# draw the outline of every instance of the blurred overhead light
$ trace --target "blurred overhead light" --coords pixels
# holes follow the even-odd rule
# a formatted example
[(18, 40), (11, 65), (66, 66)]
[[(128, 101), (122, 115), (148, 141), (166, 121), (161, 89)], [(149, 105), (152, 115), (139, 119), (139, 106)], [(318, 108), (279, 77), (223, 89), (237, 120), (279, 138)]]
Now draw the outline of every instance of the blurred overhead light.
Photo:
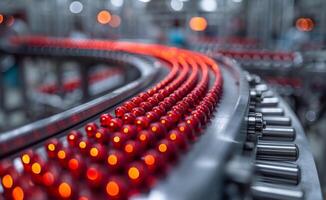
[(77, 1), (73, 1), (73, 3), (72, 1), (69, 7), (70, 12), (76, 14), (81, 13), (83, 9), (83, 4), (81, 2)]
[(100, 11), (97, 15), (97, 19), (98, 23), (103, 24), (108, 24), (111, 20), (112, 17), (109, 11), (105, 10)]
[(141, 2), (147, 3), (151, 1), (152, 0), (138, 0)]
[(194, 31), (204, 31), (207, 27), (207, 20), (203, 17), (192, 17), (190, 20), (189, 24), (190, 28)]
[(111, 4), (116, 7), (121, 7), (123, 5), (124, 1), (125, 0), (111, 0)]
[(172, 9), (176, 11), (181, 11), (183, 7), (183, 2), (180, 0), (171, 0), (171, 3), (170, 4)]
[(231, 0), (236, 3), (241, 3), (243, 1), (241, 0)]
[(215, 0), (201, 0), (200, 2), (200, 6), (202, 10), (208, 12), (212, 12), (216, 10), (217, 8), (217, 1)]

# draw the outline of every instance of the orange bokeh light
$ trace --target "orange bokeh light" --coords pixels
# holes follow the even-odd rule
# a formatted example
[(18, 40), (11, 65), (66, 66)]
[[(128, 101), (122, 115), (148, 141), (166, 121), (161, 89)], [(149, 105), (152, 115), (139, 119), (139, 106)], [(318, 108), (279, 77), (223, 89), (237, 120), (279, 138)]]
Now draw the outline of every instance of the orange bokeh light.
[(132, 145), (131, 144), (127, 144), (125, 147), (125, 152), (129, 153), (133, 152), (134, 149)]
[(109, 11), (105, 10), (100, 11), (97, 15), (97, 19), (98, 23), (103, 24), (107, 24), (111, 21), (112, 17)]
[(113, 138), (114, 143), (115, 142), (116, 143), (120, 142), (120, 137), (116, 136)]
[(66, 158), (66, 154), (64, 150), (59, 150), (61, 151), (58, 151), (57, 155), (59, 159), (61, 159), (62, 160)]
[(48, 150), (53, 151), (55, 150), (55, 145), (51, 143), (52, 144), (48, 144)]
[(24, 198), (24, 192), (22, 188), (18, 186), (14, 188), (12, 192), (12, 194), (13, 200), (23, 200)]
[(154, 165), (155, 163), (155, 159), (153, 155), (146, 155), (144, 159), (145, 163), (148, 165)]
[(190, 28), (194, 31), (204, 31), (207, 27), (207, 20), (203, 17), (192, 17), (190, 20), (189, 24)]
[(118, 160), (116, 155), (111, 155), (109, 156), (108, 157), (107, 162), (111, 165), (116, 165)]
[(23, 160), (21, 161), (25, 164), (29, 164), (30, 162), (30, 156), (28, 154), (24, 154), (21, 159)]
[(171, 140), (174, 140), (172, 141), (176, 140), (177, 137), (175, 133), (171, 133), (173, 134), (169, 134), (171, 135), (169, 136)]
[(11, 188), (13, 185), (13, 180), (11, 176), (12, 175), (6, 174), (8, 175), (3, 176), (2, 181), (2, 185), (6, 188)]
[(114, 181), (109, 181), (106, 186), (106, 190), (108, 195), (111, 196), (117, 196), (119, 194), (120, 190), (119, 185)]
[(311, 31), (314, 27), (314, 21), (313, 23), (312, 19), (308, 18), (299, 18), (298, 20), (297, 18), (296, 24), (296, 28), (301, 31), (307, 32)]
[(58, 188), (58, 191), (61, 197), (65, 198), (69, 198), (70, 197), (72, 192), (71, 188), (69, 184), (65, 182), (64, 182), (60, 184)]
[(96, 138), (99, 139), (103, 136), (102, 135), (100, 132), (97, 132), (95, 135)]
[(40, 174), (41, 172), (41, 165), (40, 164), (36, 162), (36, 164), (35, 162), (32, 166), (32, 172), (35, 174)]
[(85, 149), (87, 145), (86, 142), (82, 141), (79, 143), (79, 146), (81, 149)]
[(128, 176), (132, 179), (134, 180), (139, 178), (140, 174), (139, 170), (135, 167), (130, 167), (132, 168), (129, 168), (128, 172)]
[(0, 24), (2, 24), (4, 20), (4, 17), (1, 13), (0, 15)]
[(141, 141), (145, 141), (147, 138), (145, 134), (141, 134), (139, 137), (139, 138)]
[(158, 148), (160, 152), (164, 153), (165, 152), (167, 151), (167, 145), (165, 144), (160, 144)]
[(90, 149), (90, 155), (93, 157), (97, 157), (99, 154), (99, 150), (96, 148), (94, 147)]

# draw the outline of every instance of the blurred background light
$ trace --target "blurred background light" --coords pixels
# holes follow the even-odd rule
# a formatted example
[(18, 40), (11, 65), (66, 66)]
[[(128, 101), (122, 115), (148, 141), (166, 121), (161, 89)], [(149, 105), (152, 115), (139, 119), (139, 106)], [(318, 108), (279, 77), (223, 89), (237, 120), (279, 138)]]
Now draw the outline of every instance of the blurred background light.
[(151, 1), (152, 0), (138, 0), (141, 2), (147, 3)]
[(183, 2), (180, 0), (171, 0), (170, 5), (173, 10), (177, 11), (181, 11), (183, 8)]
[(120, 7), (123, 6), (124, 0), (111, 0), (111, 4), (116, 7)]
[(83, 9), (83, 4), (81, 2), (77, 1), (73, 1), (73, 3), (72, 1), (69, 7), (70, 12), (76, 14), (81, 13)]
[(108, 24), (111, 20), (112, 17), (109, 11), (105, 10), (100, 11), (97, 15), (97, 19), (98, 23), (103, 24)]
[(116, 28), (120, 26), (121, 22), (121, 18), (117, 15), (112, 15), (111, 19), (109, 23), (110, 26), (114, 28)]
[(212, 12), (216, 10), (217, 8), (217, 1), (215, 0), (201, 0), (199, 6), (200, 4), (200, 8), (204, 11), (208, 12)]
[(312, 30), (314, 27), (314, 21), (313, 23), (312, 19), (308, 18), (300, 18), (296, 20), (296, 28), (300, 31), (308, 32)]
[(207, 27), (207, 20), (203, 17), (192, 17), (190, 20), (189, 25), (191, 29), (191, 30), (196, 31), (204, 31)]

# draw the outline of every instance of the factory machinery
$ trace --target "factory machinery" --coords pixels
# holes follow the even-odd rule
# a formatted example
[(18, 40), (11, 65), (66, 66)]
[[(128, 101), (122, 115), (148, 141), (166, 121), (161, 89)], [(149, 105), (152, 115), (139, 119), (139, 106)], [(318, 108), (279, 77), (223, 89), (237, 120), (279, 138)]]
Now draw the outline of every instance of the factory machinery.
[[(1, 54), (12, 54), (18, 59), (37, 57), (61, 60), (73, 60), (112, 63), (138, 75), (126, 84), (80, 105), (13, 130), (8, 130), (0, 135), (0, 174), (1, 180), (0, 199), (76, 199), (80, 200), (103, 199), (151, 199), (155, 200), (174, 199), (322, 199), (319, 182), (314, 161), (303, 130), (299, 122), (282, 98), (258, 77), (242, 70), (233, 60), (218, 55), (210, 56), (192, 51), (158, 45), (144, 44), (128, 42), (85, 40), (79, 41), (37, 37), (12, 38), (11, 44), (1, 50)], [(83, 84), (83, 80), (75, 84)]]

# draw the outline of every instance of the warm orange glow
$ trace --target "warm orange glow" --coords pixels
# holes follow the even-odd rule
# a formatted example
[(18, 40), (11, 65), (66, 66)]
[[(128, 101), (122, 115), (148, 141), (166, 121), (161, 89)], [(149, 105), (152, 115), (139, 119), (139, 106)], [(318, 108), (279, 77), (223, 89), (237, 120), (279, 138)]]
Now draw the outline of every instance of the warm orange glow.
[(25, 164), (29, 164), (30, 162), (30, 156), (28, 154), (24, 154), (22, 157), (22, 162)]
[(2, 24), (4, 20), (4, 17), (1, 13), (0, 15), (0, 24)]
[(119, 194), (120, 190), (119, 185), (114, 181), (109, 181), (107, 185), (106, 186), (106, 191), (109, 196), (117, 196)]
[(177, 137), (175, 133), (171, 133), (173, 134), (169, 134), (171, 135), (169, 136), (171, 140), (174, 140), (172, 141), (176, 140)]
[(166, 122), (165, 118), (164, 120), (163, 118), (161, 121), (162, 124), (165, 124)]
[(189, 23), (190, 28), (194, 31), (204, 31), (207, 27), (207, 20), (203, 17), (192, 17)]
[(98, 23), (103, 24), (107, 24), (111, 21), (112, 17), (109, 11), (105, 10), (100, 11), (97, 15), (97, 19)]
[(61, 197), (65, 198), (69, 198), (70, 197), (72, 192), (71, 188), (69, 184), (65, 182), (64, 182), (60, 184), (58, 188), (58, 191)]
[(141, 120), (137, 120), (136, 122), (139, 126), (141, 124)]
[(109, 156), (108, 157), (107, 162), (111, 165), (116, 165), (118, 160), (116, 155), (111, 155)]
[(99, 150), (96, 148), (94, 147), (90, 149), (90, 155), (93, 157), (95, 157), (99, 155)]
[(97, 132), (95, 135), (96, 138), (99, 139), (103, 136), (102, 135), (100, 132)]
[(68, 165), (71, 170), (75, 170), (78, 169), (79, 165), (79, 163), (77, 159), (72, 158), (72, 159), (69, 160)]
[(312, 19), (308, 18), (301, 18), (297, 19), (296, 23), (296, 27), (298, 30), (307, 32), (312, 30), (314, 27), (314, 21), (313, 23)]
[(80, 143), (79, 141), (79, 146), (81, 149), (85, 149), (87, 145), (86, 142), (82, 141)]
[(113, 141), (117, 143), (120, 142), (120, 137), (116, 136), (113, 138)]
[(125, 147), (125, 151), (128, 153), (134, 152), (133, 151), (134, 149), (132, 145), (131, 144), (127, 144)]
[(86, 129), (88, 130), (86, 131), (92, 131), (94, 129), (90, 126), (89, 125)]
[(158, 148), (160, 152), (162, 152), (163, 153), (167, 151), (167, 147), (166, 144), (160, 144)]
[(43, 183), (47, 186), (51, 186), (54, 182), (54, 177), (52, 173), (50, 172), (46, 172), (43, 176)]
[(11, 175), (8, 174), (4, 176), (3, 175), (2, 182), (3, 187), (8, 188), (8, 189), (12, 187), (13, 185), (13, 180), (11, 176)]
[(40, 164), (36, 162), (36, 164), (35, 162), (32, 166), (32, 172), (35, 174), (40, 174), (41, 172), (41, 165)]
[(138, 169), (136, 167), (132, 167), (130, 168), (129, 168), (128, 172), (128, 176), (132, 179), (134, 179), (132, 180), (138, 179), (140, 174)]
[(128, 128), (124, 128), (123, 131), (126, 135), (129, 131), (129, 129)]
[(69, 135), (69, 140), (74, 140), (75, 139), (75, 135)]
[(61, 159), (62, 160), (66, 158), (66, 154), (64, 150), (59, 150), (61, 151), (58, 151), (57, 155), (59, 159)]
[(145, 134), (141, 134), (139, 137), (139, 138), (141, 141), (145, 141), (147, 138)]
[(83, 196), (82, 196), (77, 199), (79, 200), (89, 200), (87, 197)]
[(155, 164), (155, 160), (154, 156), (150, 155), (146, 155), (144, 159), (145, 163), (148, 165), (154, 165)]
[(93, 181), (97, 179), (98, 179), (99, 175), (98, 171), (94, 168), (89, 168), (87, 171), (87, 177), (88, 179)]
[(121, 22), (121, 18), (117, 15), (112, 15), (112, 18), (110, 22), (109, 23), (111, 27), (116, 28), (120, 26)]
[(12, 194), (13, 200), (23, 200), (24, 198), (24, 192), (22, 188), (18, 186), (14, 188), (12, 192)]
[(185, 127), (181, 126), (180, 128), (179, 126), (179, 130), (182, 132), (186, 131), (185, 130)]
[(55, 151), (55, 147), (56, 148), (54, 144), (50, 143), (52, 144), (48, 144), (48, 150), (51, 151)]
[(151, 128), (152, 132), (156, 132), (157, 131), (157, 127), (155, 126), (154, 126)]

